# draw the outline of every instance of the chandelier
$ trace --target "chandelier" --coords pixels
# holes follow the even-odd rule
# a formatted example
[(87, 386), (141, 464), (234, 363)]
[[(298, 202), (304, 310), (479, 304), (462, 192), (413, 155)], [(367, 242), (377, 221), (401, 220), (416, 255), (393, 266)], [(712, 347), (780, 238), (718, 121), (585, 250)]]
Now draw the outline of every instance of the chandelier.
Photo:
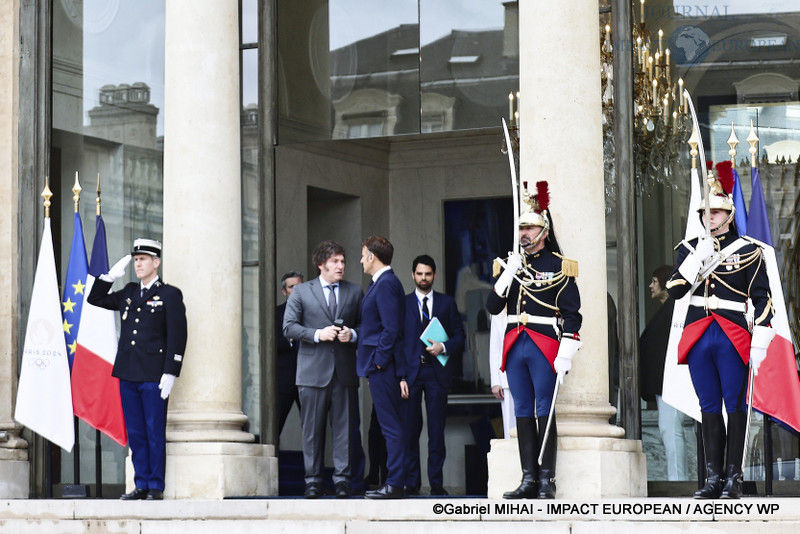
[[(681, 148), (690, 135), (692, 127), (688, 109), (688, 104), (683, 95), (683, 80), (675, 77), (670, 51), (663, 32), (660, 28), (654, 36), (645, 25), (645, 0), (639, 0), (639, 22), (634, 22), (632, 30), (633, 60), (633, 96), (635, 159), (635, 190), (638, 195), (651, 194), (658, 183), (670, 187), (677, 187), (672, 177), (680, 160), (686, 157)], [(606, 169), (606, 192), (607, 200), (614, 193), (613, 86), (613, 46), (610, 24), (600, 30), (602, 100), (602, 120), (604, 131), (604, 161)]]

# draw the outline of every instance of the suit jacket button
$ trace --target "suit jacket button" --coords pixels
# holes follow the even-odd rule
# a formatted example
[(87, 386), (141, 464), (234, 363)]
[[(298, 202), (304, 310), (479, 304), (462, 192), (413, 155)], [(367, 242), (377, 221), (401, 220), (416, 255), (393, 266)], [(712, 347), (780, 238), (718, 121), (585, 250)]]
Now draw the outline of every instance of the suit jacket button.
[(141, 310), (141, 308), (137, 308), (137, 312), (140, 312)]
[(139, 322), (139, 318), (136, 318), (135, 321), (135, 323), (138, 323)]
[(132, 340), (131, 343), (131, 345), (135, 345), (135, 340)]

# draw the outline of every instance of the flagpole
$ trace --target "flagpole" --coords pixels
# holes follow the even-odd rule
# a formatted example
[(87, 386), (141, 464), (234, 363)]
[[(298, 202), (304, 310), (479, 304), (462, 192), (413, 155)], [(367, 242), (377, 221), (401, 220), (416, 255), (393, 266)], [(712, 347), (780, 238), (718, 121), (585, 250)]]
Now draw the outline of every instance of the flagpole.
[(759, 139), (755, 132), (753, 122), (751, 118), (750, 123), (750, 132), (746, 140), (750, 146), (748, 150), (751, 158), (751, 167), (757, 167), (757, 160), (756, 156), (757, 150), (756, 146), (759, 141)]
[[(80, 480), (80, 439), (76, 439), (73, 451), (73, 488), (65, 487), (63, 491), (70, 497), (86, 497), (86, 487), (81, 487)], [(79, 181), (79, 171), (75, 170), (75, 182), (72, 189), (74, 206), (74, 213), (79, 213), (79, 208), (80, 194), (82, 190)], [(75, 436), (80, 436), (79, 429), (79, 417), (73, 416)], [(70, 283), (68, 279), (65, 284)]]
[(96, 214), (98, 217), (101, 216), (101, 183), (100, 174), (98, 171), (97, 175), (96, 202)]
[(51, 202), (50, 200), (53, 194), (49, 187), (49, 177), (45, 177), (45, 186), (41, 194), (41, 195), (44, 200), (43, 204), (45, 211), (45, 219), (50, 219), (50, 210)]
[(737, 148), (739, 141), (735, 133), (734, 123), (732, 120), (731, 127), (731, 133), (727, 141), (730, 148), (729, 153), (731, 160), (732, 168), (735, 169), (736, 165), (736, 154)]
[[(52, 443), (49, 439), (45, 438), (46, 446), (46, 485), (45, 492), (46, 498), (52, 498)], [(44, 199), (43, 205), (45, 212), (44, 218), (46, 220), (50, 218), (50, 208), (51, 202), (50, 200), (53, 195), (49, 187), (49, 177), (45, 176), (45, 186), (40, 196)], [(19, 397), (17, 400), (17, 405), (19, 405)], [(34, 286), (35, 284), (35, 277), (34, 279)]]
[[(96, 496), (98, 498), (103, 498), (102, 485), (102, 455), (101, 432), (98, 427), (95, 430), (95, 474)], [(101, 217), (101, 190), (100, 171), (97, 175), (96, 202), (96, 216)]]

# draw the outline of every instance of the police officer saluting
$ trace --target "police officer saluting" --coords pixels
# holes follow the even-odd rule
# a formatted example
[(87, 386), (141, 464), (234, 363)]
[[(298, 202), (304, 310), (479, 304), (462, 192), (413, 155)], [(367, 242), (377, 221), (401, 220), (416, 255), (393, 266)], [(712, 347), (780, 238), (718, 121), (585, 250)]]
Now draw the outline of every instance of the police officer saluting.
[[(166, 451), (166, 428), (167, 400), (176, 378), (180, 372), (187, 339), (187, 323), (182, 294), (178, 288), (163, 283), (158, 276), (162, 243), (151, 239), (135, 239), (132, 253), (120, 259), (109, 271), (95, 280), (87, 302), (102, 308), (119, 311), (121, 315), (120, 337), (112, 375), (120, 380), (121, 400), (134, 469), (135, 490), (121, 496), (121, 500), (163, 500)], [(139, 283), (131, 282), (119, 291), (109, 292), (114, 281), (125, 276), (125, 270), (132, 258)]]
[[(487, 299), (486, 309), (495, 316), (506, 308), (508, 312), (501, 371), (505, 371), (513, 399), (523, 480), (518, 488), (503, 494), (505, 499), (556, 498), (555, 475), (557, 436), (555, 414), (551, 409), (556, 383), (561, 384), (571, 367), (572, 358), (581, 346), (578, 332), (582, 322), (579, 293), (575, 280), (578, 264), (561, 256), (548, 211), (549, 197), (547, 182), (541, 181), (536, 184), (538, 193), (530, 199), (526, 189), (521, 193), (527, 207), (518, 217), (519, 244), (524, 253), (513, 251), (504, 263), (504, 268)], [(501, 262), (496, 261), (497, 272)]]

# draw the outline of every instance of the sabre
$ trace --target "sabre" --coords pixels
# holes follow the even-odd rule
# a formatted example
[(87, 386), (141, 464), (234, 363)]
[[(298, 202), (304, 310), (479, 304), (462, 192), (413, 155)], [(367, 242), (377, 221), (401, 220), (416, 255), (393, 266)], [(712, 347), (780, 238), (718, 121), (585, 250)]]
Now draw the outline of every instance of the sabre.
[(555, 385), (547, 422), (544, 435), (540, 445), (540, 451), (538, 459), (538, 464), (541, 465), (542, 463), (543, 457), (545, 450), (545, 445), (547, 441), (549, 434), (554, 413), (559, 386), (559, 381), (557, 377)]
[(519, 211), (520, 207), (516, 172), (516, 168), (513, 155), (513, 150), (507, 125), (505, 119), (501, 118), (503, 127), (506, 145), (510, 168), (512, 187), (512, 199), (513, 203), (514, 229), (513, 250), (515, 253), (519, 252), (519, 234), (518, 230), (519, 222)]
[(742, 461), (741, 472), (744, 473), (744, 471), (748, 446), (750, 423), (752, 413), (753, 401), (754, 379), (755, 374), (751, 362), (749, 368), (750, 389), (748, 395), (748, 402), (747, 419), (745, 428), (744, 443), (744, 448), (742, 456)]
[(697, 143), (702, 173), (703, 192), (705, 204), (705, 232), (706, 236), (710, 236), (710, 213), (709, 194), (710, 194), (708, 182), (706, 175), (707, 171), (706, 161), (702, 139), (700, 132), (699, 124), (691, 96), (687, 89), (684, 89), (684, 96), (688, 103), (693, 123), (693, 127), (694, 131), (692, 136)]

